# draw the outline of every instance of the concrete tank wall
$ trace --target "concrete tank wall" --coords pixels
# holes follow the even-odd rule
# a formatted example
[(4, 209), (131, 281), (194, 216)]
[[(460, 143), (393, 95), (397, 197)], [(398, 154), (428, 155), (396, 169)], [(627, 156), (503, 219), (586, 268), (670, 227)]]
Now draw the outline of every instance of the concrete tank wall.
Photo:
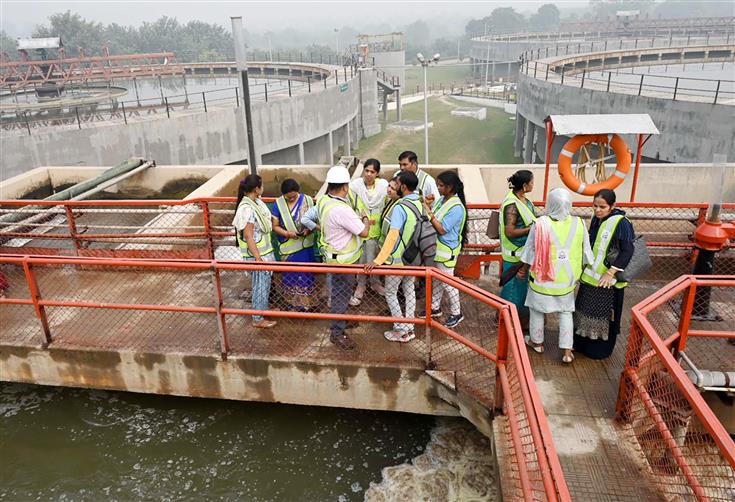
[[(206, 113), (173, 113), (170, 118), (159, 118), (126, 124), (104, 124), (79, 130), (50, 129), (28, 136), (19, 135), (0, 138), (0, 179), (5, 179), (36, 167), (46, 165), (117, 165), (121, 160), (134, 156), (155, 160), (159, 164), (226, 164), (247, 158), (247, 140), (243, 107), (220, 109), (213, 107)], [(357, 125), (356, 137), (370, 136), (380, 131), (377, 114), (377, 82), (375, 70), (362, 68), (354, 78), (339, 86), (331, 86), (318, 92), (265, 102), (252, 103), (253, 121), (255, 128), (256, 152), (260, 156), (296, 147), (305, 142), (326, 136), (351, 121)], [(295, 164), (301, 160), (297, 154), (293, 159)]]
[[(583, 89), (540, 80), (521, 74), (519, 78), (518, 104), (517, 109), (519, 116), (541, 127), (546, 116), (553, 114), (575, 114), (648, 113), (660, 131), (660, 135), (652, 137), (644, 147), (642, 156), (667, 162), (688, 163), (711, 161), (714, 154), (723, 153), (730, 160), (735, 159), (735, 128), (733, 120), (734, 107), (730, 106), (621, 94), (588, 89)], [(635, 150), (635, 142), (626, 137), (631, 149)]]

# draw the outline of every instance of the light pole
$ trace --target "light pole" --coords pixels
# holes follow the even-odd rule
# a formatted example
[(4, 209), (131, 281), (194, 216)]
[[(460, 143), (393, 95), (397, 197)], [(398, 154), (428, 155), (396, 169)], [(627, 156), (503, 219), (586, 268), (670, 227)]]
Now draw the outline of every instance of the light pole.
[(486, 37), (485, 41), (487, 44), (486, 60), (485, 79), (485, 86), (489, 93), (488, 86), (488, 77), (490, 62), (490, 41), (487, 37), (488, 31), (488, 26), (485, 22), (485, 37)]
[(338, 60), (339, 62), (339, 31), (341, 31), (337, 28), (334, 28), (336, 45), (336, 51)]
[(241, 16), (231, 17), (233, 40), (235, 47), (235, 52), (237, 67), (241, 77), (242, 92), (246, 123), (246, 128), (248, 147), (248, 155), (247, 159), (251, 174), (256, 174), (258, 162), (254, 140), (254, 135), (251, 112), (248, 72), (243, 26)]
[(433, 58), (427, 61), (421, 53), (417, 53), (417, 58), (423, 69), (423, 85), (424, 107), (424, 157), (422, 161), (424, 165), (429, 165), (429, 147), (428, 124), (428, 107), (427, 84), (427, 69), (429, 64), (433, 62), (438, 62), (440, 57), (438, 53), (433, 56)]

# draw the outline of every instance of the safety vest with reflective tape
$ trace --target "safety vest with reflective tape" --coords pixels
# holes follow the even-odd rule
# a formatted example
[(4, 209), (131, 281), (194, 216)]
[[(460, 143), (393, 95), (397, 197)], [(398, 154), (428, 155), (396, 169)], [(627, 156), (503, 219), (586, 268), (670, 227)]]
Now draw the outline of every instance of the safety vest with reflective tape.
[[(609, 268), (605, 264), (605, 260), (616, 229), (625, 216), (621, 215), (614, 215), (603, 222), (598, 231), (593, 247), (594, 263), (586, 266), (583, 272), (580, 280), (584, 283), (593, 286), (598, 286), (599, 281)], [(613, 276), (613, 283), (614, 287), (621, 289), (627, 286), (628, 282), (618, 282)]]
[[(300, 251), (306, 248), (314, 246), (314, 234), (312, 233), (304, 237), (299, 237), (292, 239), (288, 239), (280, 244), (279, 249), (281, 255), (286, 256)], [(292, 215), (284, 196), (281, 196), (275, 201), (284, 224), (285, 229), (290, 232), (298, 233), (296, 222), (294, 222)], [(302, 194), (307, 210), (313, 206), (312, 198)]]
[[(260, 225), (262, 231), (260, 238), (256, 243), (256, 247), (262, 257), (273, 251), (270, 232), (266, 229), (272, 228), (270, 221), (270, 212), (265, 216), (259, 203), (247, 197), (243, 197), (240, 205), (246, 204), (251, 207)], [(237, 242), (243, 258), (254, 258), (247, 245), (247, 241), (242, 238), (242, 232), (236, 231)]]
[[(418, 221), (414, 213), (408, 208), (403, 207), (403, 210), (406, 214), (406, 218), (397, 243), (393, 251), (384, 264), (394, 266), (403, 264), (402, 257), (413, 236)], [(394, 208), (400, 205), (413, 204), (418, 210), (420, 215), (423, 208), (421, 201), (418, 199), (402, 199)]]
[(524, 202), (519, 199), (511, 190), (506, 196), (500, 208), (499, 229), (501, 244), (501, 252), (503, 260), (508, 263), (518, 263), (525, 246), (517, 246), (506, 236), (505, 231), (504, 213), (505, 207), (511, 204), (515, 204), (518, 212), (524, 224), (524, 228), (528, 227), (537, 219), (535, 215)]
[(437, 232), (437, 242), (436, 247), (435, 262), (443, 263), (445, 267), (452, 268), (456, 265), (458, 257), (462, 247), (462, 235), (465, 224), (466, 224), (467, 212), (458, 196), (455, 195), (445, 201), (443, 197), (438, 200), (434, 205), (432, 210), (436, 218), (441, 222), (448, 212), (453, 208), (457, 206), (461, 206), (463, 213), (462, 220), (458, 232), (458, 243), (453, 249), (442, 242)]
[[(418, 168), (416, 175), (418, 179), (418, 183), (416, 191), (413, 193), (417, 193), (421, 197), (426, 196), (425, 189), (425, 185), (430, 176), (429, 174)], [(395, 178), (398, 174), (402, 171), (398, 170), (394, 175)]]
[(381, 224), (381, 234), (379, 238), (379, 244), (382, 246), (388, 233), (390, 229), (391, 219), (392, 214), (400, 199), (390, 200), (392, 199), (386, 199), (385, 206), (380, 216)]
[(330, 231), (327, 225), (327, 218), (330, 212), (336, 207), (341, 204), (346, 206), (352, 209), (351, 205), (343, 199), (328, 195), (324, 195), (317, 200), (317, 206), (321, 228), (320, 241), (320, 245), (322, 249), (322, 253), (327, 263), (353, 264), (359, 260), (362, 254), (362, 238), (353, 234), (345, 248), (338, 250), (328, 244), (324, 234)]
[(531, 271), (529, 287), (538, 293), (551, 296), (561, 296), (573, 292), (582, 271), (584, 236), (585, 228), (580, 218), (575, 216), (569, 217), (562, 221), (555, 221), (545, 216), (550, 221), (550, 257), (553, 261), (555, 276), (555, 281), (538, 281), (535, 272)]

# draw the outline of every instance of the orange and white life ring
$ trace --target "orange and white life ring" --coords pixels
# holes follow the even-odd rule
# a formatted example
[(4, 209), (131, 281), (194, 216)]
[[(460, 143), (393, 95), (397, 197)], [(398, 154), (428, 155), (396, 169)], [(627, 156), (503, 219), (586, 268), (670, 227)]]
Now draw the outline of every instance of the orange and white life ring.
[[(571, 138), (563, 147), (558, 160), (558, 172), (563, 182), (570, 190), (583, 195), (593, 195), (598, 191), (605, 188), (613, 189), (619, 186), (624, 180), (631, 167), (632, 155), (625, 141), (618, 134), (613, 134), (610, 140), (607, 135), (577, 135)], [(605, 144), (609, 143), (617, 159), (616, 171), (609, 178), (601, 182), (591, 184), (583, 183), (574, 175), (572, 167), (573, 157), (577, 150), (584, 145), (592, 143)]]

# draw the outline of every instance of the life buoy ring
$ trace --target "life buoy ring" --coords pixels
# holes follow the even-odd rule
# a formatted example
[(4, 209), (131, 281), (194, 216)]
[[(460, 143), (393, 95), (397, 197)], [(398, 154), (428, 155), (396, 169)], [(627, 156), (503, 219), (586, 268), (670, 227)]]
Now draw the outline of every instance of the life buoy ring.
[[(613, 134), (610, 140), (607, 135), (578, 135), (571, 138), (563, 147), (558, 160), (558, 172), (563, 182), (570, 190), (583, 195), (593, 195), (601, 189), (613, 189), (619, 186), (624, 180), (631, 167), (632, 155), (625, 141), (618, 134)], [(607, 144), (608, 142), (617, 159), (616, 171), (605, 181), (591, 184), (583, 183), (574, 175), (572, 167), (573, 156), (579, 148), (587, 144), (594, 143)]]

